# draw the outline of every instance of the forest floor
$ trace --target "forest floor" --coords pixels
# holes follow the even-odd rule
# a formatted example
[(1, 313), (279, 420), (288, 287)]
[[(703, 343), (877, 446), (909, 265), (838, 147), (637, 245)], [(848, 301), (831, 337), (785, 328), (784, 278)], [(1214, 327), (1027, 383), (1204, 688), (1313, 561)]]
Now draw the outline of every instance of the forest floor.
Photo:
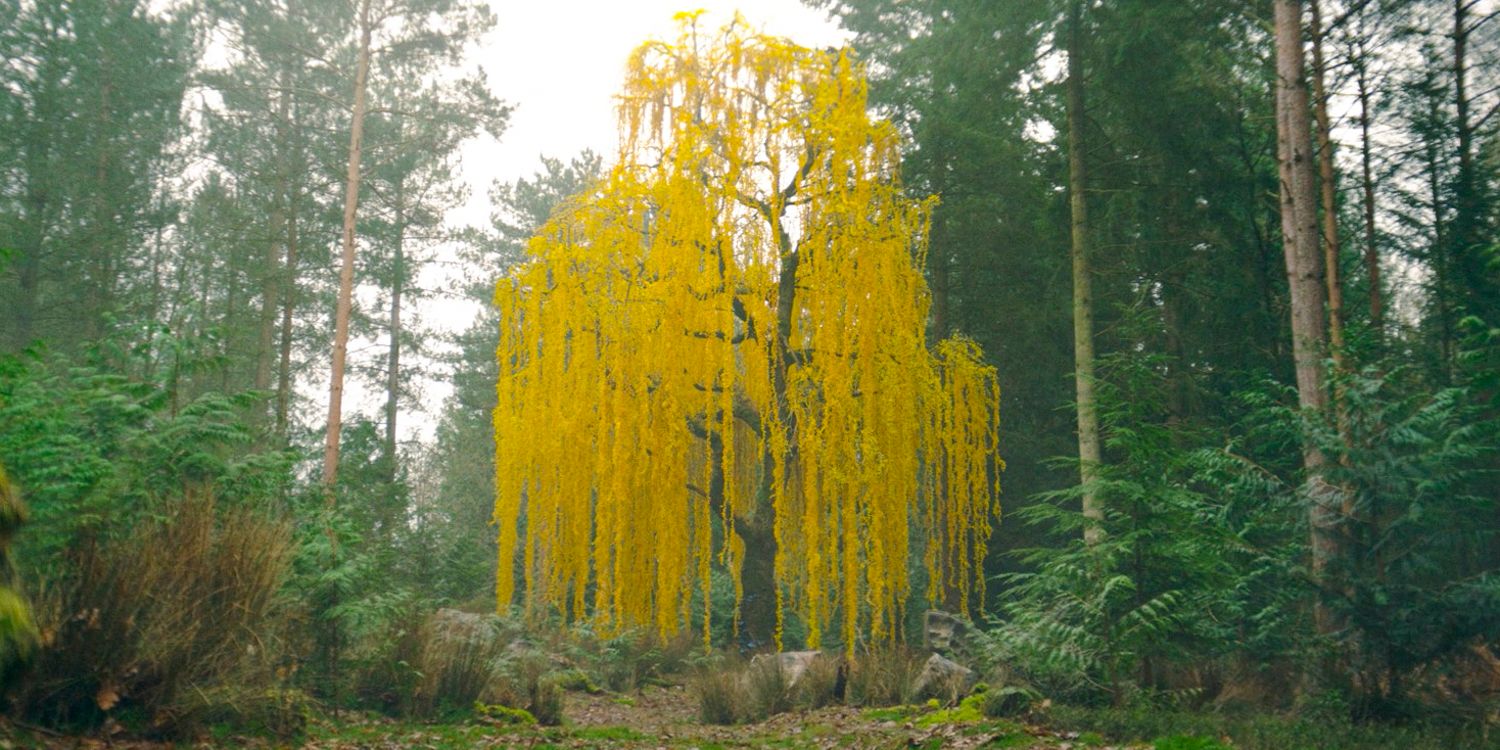
[(778, 714), (763, 722), (730, 726), (705, 725), (698, 720), (695, 697), (683, 686), (647, 687), (625, 694), (567, 694), (564, 726), (554, 727), (471, 724), (430, 725), (382, 721), (314, 726), (304, 747), (310, 750), (395, 750), (399, 748), (602, 748), (727, 750), (731, 748), (771, 748), (821, 750), (836, 748), (1048, 748), (1054, 750), (1109, 747), (1098, 738), (1000, 720), (942, 722), (935, 711), (920, 706), (891, 709), (860, 709), (843, 706)]
[(818, 748), (1053, 748), (1108, 747), (1071, 732), (1060, 732), (1005, 720), (961, 721), (923, 721), (936, 715), (916, 705), (905, 709), (863, 709), (839, 706), (778, 714), (758, 723), (723, 726), (699, 723), (696, 699), (683, 687), (647, 687), (625, 694), (568, 693), (563, 726), (489, 726), (482, 724), (347, 723), (313, 727), (307, 747), (319, 750), (354, 750), (362, 748), (554, 747), (559, 748), (611, 747), (632, 748)]
[(307, 750), (457, 750), (461, 748), (599, 748), (728, 750), (732, 748), (764, 748), (820, 750), (836, 748), (896, 749), (1041, 748), (1060, 750), (1091, 748), (1147, 748), (1151, 745), (1109, 745), (1097, 736), (1002, 720), (951, 720), (933, 708), (916, 706), (887, 709), (860, 709), (842, 706), (779, 714), (759, 723), (730, 726), (705, 725), (697, 719), (695, 698), (682, 686), (650, 686), (625, 694), (567, 694), (562, 727), (522, 726), (482, 722), (452, 723), (420, 723), (364, 714), (313, 719), (303, 740), (288, 742), (230, 735), (173, 745), (94, 738), (49, 736), (18, 732), (0, 742), (0, 748), (36, 748), (43, 750), (161, 750), (168, 748), (303, 748)]

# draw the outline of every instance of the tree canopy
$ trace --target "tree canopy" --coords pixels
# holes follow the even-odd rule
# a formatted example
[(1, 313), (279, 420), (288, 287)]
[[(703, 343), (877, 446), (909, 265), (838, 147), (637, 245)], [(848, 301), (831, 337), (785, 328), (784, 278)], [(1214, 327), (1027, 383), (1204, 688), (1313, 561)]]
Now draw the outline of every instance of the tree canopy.
[(908, 557), (921, 557), (930, 601), (946, 597), (964, 609), (978, 587), (997, 496), (998, 387), (976, 344), (960, 337), (927, 344), (929, 294), (922, 272), (931, 201), (907, 197), (900, 179), (900, 137), (889, 123), (870, 117), (862, 68), (847, 50), (812, 50), (731, 25), (710, 38), (688, 14), (678, 43), (647, 43), (632, 56), (622, 99), (619, 163), (589, 192), (563, 207), (527, 245), (527, 261), (497, 286), (501, 325), (496, 477), (500, 534), (498, 599), (503, 609), (513, 598), (518, 547), (527, 607), (595, 617), (606, 627), (648, 625), (668, 635), (701, 616), (708, 625), (712, 566), (719, 561), (733, 574), (737, 601), (765, 583), (743, 576), (747, 558), (770, 553), (764, 544), (747, 545), (743, 529), (770, 524), (778, 641), (788, 607), (805, 622), (808, 645), (817, 645), (832, 622), (849, 648), (863, 626), (876, 638), (891, 637), (912, 584)]

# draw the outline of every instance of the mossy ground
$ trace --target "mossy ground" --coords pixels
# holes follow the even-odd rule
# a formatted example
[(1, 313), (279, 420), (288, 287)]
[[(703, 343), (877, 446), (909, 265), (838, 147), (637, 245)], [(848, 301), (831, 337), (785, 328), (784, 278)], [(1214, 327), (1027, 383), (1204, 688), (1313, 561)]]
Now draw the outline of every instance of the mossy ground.
[[(574, 692), (567, 694), (563, 726), (539, 726), (488, 711), (441, 723), (402, 721), (375, 715), (344, 712), (337, 716), (313, 716), (304, 737), (294, 741), (239, 736), (225, 731), (210, 732), (197, 742), (166, 744), (95, 737), (63, 737), (0, 724), (0, 748), (158, 750), (181, 748), (229, 748), (333, 750), (456, 750), (506, 748), (580, 748), (736, 750), (754, 748), (785, 750), (825, 750), (836, 748), (962, 750), (967, 748), (1045, 750), (1221, 750), (1225, 748), (1358, 748), (1362, 750), (1439, 747), (1403, 730), (1390, 730), (1386, 743), (1375, 729), (1353, 733), (1331, 730), (1320, 739), (1303, 723), (1268, 717), (1256, 719), (1257, 732), (1235, 740), (1209, 733), (1217, 718), (1198, 714), (1198, 725), (1182, 718), (1150, 724), (1126, 722), (1118, 711), (1055, 709), (1044, 723), (986, 717), (975, 699), (949, 707), (926, 704), (869, 709), (840, 706), (779, 714), (761, 722), (726, 727), (699, 723), (693, 694), (682, 686), (649, 686), (623, 694)], [(1452, 747), (1492, 747), (1465, 742)], [(1342, 739), (1330, 745), (1325, 741), (1336, 735)]]

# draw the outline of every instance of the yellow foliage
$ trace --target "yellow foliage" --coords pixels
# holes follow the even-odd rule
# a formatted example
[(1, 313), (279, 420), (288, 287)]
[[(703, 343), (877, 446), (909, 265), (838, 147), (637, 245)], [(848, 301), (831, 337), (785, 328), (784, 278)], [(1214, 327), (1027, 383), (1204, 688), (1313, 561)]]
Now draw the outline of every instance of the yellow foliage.
[[(513, 563), (520, 554), (527, 611), (593, 617), (603, 629), (645, 625), (666, 636), (699, 620), (707, 633), (709, 573), (716, 556), (737, 582), (746, 551), (738, 523), (774, 523), (778, 611), (788, 605), (808, 622), (810, 645), (834, 633), (851, 648), (861, 627), (877, 639), (892, 637), (910, 588), (908, 561), (917, 543), (928, 570), (928, 598), (956, 593), (965, 608), (982, 583), (982, 562), (997, 501), (998, 385), (976, 345), (962, 338), (927, 346), (928, 291), (921, 271), (932, 202), (906, 198), (899, 178), (900, 138), (891, 124), (869, 117), (863, 73), (847, 51), (818, 51), (744, 31), (738, 19), (711, 41), (702, 39), (690, 14), (678, 44), (646, 43), (631, 58), (620, 106), (621, 142), (618, 164), (596, 187), (559, 210), (528, 244), (528, 261), (497, 285), (496, 302), (502, 314), (497, 438), (498, 601), (503, 610), (515, 599)], [(703, 610), (690, 612), (693, 588), (702, 592)]]

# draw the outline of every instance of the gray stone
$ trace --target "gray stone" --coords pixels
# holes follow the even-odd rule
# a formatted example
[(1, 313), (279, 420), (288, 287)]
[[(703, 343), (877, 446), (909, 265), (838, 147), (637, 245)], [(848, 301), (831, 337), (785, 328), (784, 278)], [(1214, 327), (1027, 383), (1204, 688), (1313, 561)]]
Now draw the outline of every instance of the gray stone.
[(964, 646), (964, 640), (969, 628), (968, 622), (954, 614), (938, 610), (928, 610), (924, 617), (924, 645), (928, 650), (949, 653)]
[(954, 700), (967, 694), (976, 684), (977, 676), (974, 671), (935, 652), (930, 656), (913, 684), (912, 692), (919, 697), (935, 697)]
[(768, 668), (779, 668), (788, 687), (794, 686), (813, 662), (822, 656), (821, 652), (814, 650), (807, 651), (785, 652), (773, 654), (761, 654), (752, 658), (750, 663), (751, 669)]

